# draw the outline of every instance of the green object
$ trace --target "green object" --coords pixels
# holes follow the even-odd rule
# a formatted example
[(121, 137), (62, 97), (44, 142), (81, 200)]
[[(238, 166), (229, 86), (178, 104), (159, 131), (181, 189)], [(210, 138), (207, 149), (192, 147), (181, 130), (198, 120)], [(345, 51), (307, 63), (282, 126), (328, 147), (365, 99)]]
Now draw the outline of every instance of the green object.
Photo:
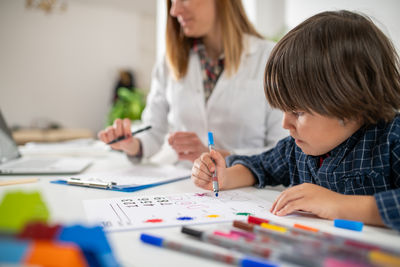
[(124, 87), (118, 88), (118, 99), (111, 108), (110, 113), (109, 111), (107, 122), (107, 126), (112, 125), (115, 119), (119, 118), (123, 119), (124, 118), (128, 118), (132, 120), (140, 120), (142, 112), (145, 106), (145, 97), (144, 93), (137, 89), (134, 92)]
[(236, 215), (249, 216), (253, 214), (246, 212), (238, 212), (240, 213), (236, 213)]
[(43, 201), (39, 192), (34, 192), (28, 193), (20, 191), (12, 191), (5, 194), (0, 205), (0, 231), (14, 232), (18, 232), (29, 222), (34, 221), (38, 221), (47, 222), (49, 218), (49, 212), (46, 205)]

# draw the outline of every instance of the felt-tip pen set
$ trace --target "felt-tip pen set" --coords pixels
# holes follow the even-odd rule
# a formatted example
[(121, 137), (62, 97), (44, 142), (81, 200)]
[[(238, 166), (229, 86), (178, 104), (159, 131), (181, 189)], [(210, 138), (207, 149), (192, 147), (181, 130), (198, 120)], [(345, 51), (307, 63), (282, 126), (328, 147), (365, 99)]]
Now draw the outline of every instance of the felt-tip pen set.
[(178, 242), (146, 234), (141, 234), (141, 240), (146, 243), (179, 251), (238, 266), (262, 266), (278, 266), (282, 263), (301, 266), (400, 266), (400, 251), (394, 251), (390, 249), (322, 232), (314, 228), (298, 224), (290, 227), (272, 223), (265, 219), (249, 216), (247, 221), (234, 221), (231, 229), (227, 232), (219, 231), (203, 231), (183, 226), (181, 232), (202, 242), (229, 249), (228, 253), (218, 253), (212, 250), (195, 247)]

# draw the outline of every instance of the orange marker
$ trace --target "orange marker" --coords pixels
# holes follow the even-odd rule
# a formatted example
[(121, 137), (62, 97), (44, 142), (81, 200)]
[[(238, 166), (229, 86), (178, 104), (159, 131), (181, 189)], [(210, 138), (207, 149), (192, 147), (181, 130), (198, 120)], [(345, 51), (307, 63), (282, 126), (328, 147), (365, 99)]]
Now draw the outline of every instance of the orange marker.
[(319, 232), (319, 229), (314, 228), (300, 224), (295, 223), (294, 226), (294, 228), (298, 228), (304, 230), (314, 232)]

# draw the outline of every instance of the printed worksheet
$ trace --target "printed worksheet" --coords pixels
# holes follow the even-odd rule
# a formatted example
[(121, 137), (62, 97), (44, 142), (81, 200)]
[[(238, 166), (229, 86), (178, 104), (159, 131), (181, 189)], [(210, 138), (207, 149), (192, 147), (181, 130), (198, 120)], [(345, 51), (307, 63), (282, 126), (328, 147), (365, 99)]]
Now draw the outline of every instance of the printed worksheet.
[(273, 203), (258, 198), (250, 194), (237, 190), (219, 192), (219, 197), (215, 197), (214, 193), (210, 192), (204, 193), (191, 193), (164, 195), (112, 198), (108, 199), (86, 200), (83, 202), (88, 222), (95, 224), (101, 224), (106, 231), (116, 231), (140, 229), (197, 224), (224, 222), (229, 222), (233, 220), (243, 220), (249, 215), (265, 217)]

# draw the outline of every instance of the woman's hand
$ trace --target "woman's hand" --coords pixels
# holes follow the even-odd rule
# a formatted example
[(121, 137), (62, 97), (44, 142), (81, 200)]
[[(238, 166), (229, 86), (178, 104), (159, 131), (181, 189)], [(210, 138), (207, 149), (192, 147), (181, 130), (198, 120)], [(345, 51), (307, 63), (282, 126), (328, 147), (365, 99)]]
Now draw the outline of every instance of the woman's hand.
[(322, 218), (330, 219), (341, 218), (342, 209), (346, 209), (346, 195), (340, 194), (315, 184), (305, 183), (303, 184), (297, 185), (283, 191), (274, 202), (270, 211), (275, 215), (282, 216), (289, 214), (296, 211), (303, 211), (310, 212)]
[(171, 146), (177, 153), (180, 160), (188, 160), (194, 162), (198, 158), (204, 153), (208, 151), (208, 147), (203, 144), (197, 134), (193, 132), (176, 132), (169, 135), (168, 141)]
[(140, 146), (140, 142), (137, 138), (133, 138), (131, 134), (131, 121), (128, 119), (116, 119), (113, 124), (113, 126), (110, 126), (103, 130), (98, 133), (98, 138), (105, 143), (108, 143), (113, 140), (119, 137), (124, 136), (127, 138), (116, 143), (110, 145), (112, 149), (124, 151), (127, 155), (134, 156), (139, 152)]
[(192, 173), (191, 178), (195, 185), (201, 188), (208, 190), (212, 190), (212, 176), (214, 171), (217, 170), (217, 176), (220, 190), (224, 189), (224, 185), (226, 181), (226, 169), (227, 171), (225, 160), (219, 152), (213, 150), (209, 153), (204, 153), (196, 160), (194, 162), (192, 169)]

